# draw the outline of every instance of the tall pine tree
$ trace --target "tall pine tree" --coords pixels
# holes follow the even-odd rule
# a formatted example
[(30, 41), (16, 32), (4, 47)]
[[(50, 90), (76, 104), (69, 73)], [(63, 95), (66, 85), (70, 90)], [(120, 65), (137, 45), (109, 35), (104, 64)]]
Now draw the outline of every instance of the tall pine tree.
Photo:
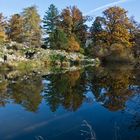
[(43, 28), (45, 32), (45, 37), (44, 41), (45, 39), (45, 44), (46, 46), (51, 48), (55, 48), (55, 43), (54, 45), (55, 41), (55, 38), (54, 38), (56, 30), (57, 30), (59, 22), (59, 12), (57, 8), (56, 9), (55, 5), (51, 4), (48, 9), (45, 13), (45, 15), (43, 19)]

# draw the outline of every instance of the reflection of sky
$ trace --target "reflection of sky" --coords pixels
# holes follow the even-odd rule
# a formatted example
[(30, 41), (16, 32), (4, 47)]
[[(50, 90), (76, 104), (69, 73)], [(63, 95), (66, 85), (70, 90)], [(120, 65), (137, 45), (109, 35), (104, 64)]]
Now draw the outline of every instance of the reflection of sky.
[(100, 95), (103, 95), (107, 93), (109, 91), (105, 88), (101, 88), (100, 91)]
[(132, 115), (136, 115), (140, 117), (140, 93), (139, 95), (140, 92), (135, 94), (127, 101), (126, 106), (126, 112)]
[(41, 94), (43, 95), (47, 94), (48, 90), (49, 90), (48, 87), (48, 86), (51, 82), (51, 81), (44, 79), (42, 81), (43, 86), (43, 90)]
[(130, 84), (129, 89), (135, 91), (136, 92), (140, 92), (140, 86), (136, 85), (131, 85)]

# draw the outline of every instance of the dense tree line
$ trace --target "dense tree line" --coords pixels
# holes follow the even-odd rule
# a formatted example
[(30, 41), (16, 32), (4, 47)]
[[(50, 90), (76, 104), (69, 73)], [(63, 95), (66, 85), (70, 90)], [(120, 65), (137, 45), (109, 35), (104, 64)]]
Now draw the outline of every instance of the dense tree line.
[(7, 21), (3, 20), (5, 19), (1, 13), (0, 16), (0, 35), (1, 41), (6, 41), (4, 40), (11, 42), (9, 41), (14, 41), (18, 43), (25, 43), (27, 46), (32, 47), (39, 47), (41, 44), (41, 32), (42, 34), (41, 27), (41, 20), (40, 15), (39, 15), (36, 7), (34, 6), (30, 6), (32, 7), (25, 8), (22, 13), (18, 14), (16, 14), (12, 15), (10, 19)]
[(93, 57), (99, 57), (104, 58), (112, 55), (113, 56), (120, 57), (124, 58), (129, 56), (130, 60), (132, 56), (139, 57), (140, 51), (140, 27), (138, 23), (133, 18), (129, 18), (125, 9), (115, 6), (107, 9), (103, 12), (103, 16), (99, 16), (95, 18), (91, 27), (88, 27), (86, 23), (88, 19), (76, 6), (64, 8), (62, 11), (59, 11), (55, 5), (51, 4), (45, 13), (43, 20), (42, 21), (35, 5), (24, 9), (19, 15), (19, 13), (12, 15), (10, 19), (6, 20), (2, 13), (0, 13), (0, 43), (7, 41), (13, 41), (24, 44), (29, 47), (39, 47), (43, 45), (45, 49), (46, 48), (63, 50), (75, 52), (80, 52), (84, 53)]
[(87, 27), (85, 23), (87, 19), (83, 15), (81, 11), (75, 6), (71, 7), (66, 7), (65, 10), (64, 8), (60, 14), (59, 11), (52, 3), (48, 9), (48, 11), (46, 11), (43, 21), (43, 27), (45, 31), (45, 35), (48, 36), (45, 38), (45, 42), (47, 46), (48, 47), (56, 49), (63, 49), (69, 51), (80, 51), (84, 46), (86, 42), (87, 31)]

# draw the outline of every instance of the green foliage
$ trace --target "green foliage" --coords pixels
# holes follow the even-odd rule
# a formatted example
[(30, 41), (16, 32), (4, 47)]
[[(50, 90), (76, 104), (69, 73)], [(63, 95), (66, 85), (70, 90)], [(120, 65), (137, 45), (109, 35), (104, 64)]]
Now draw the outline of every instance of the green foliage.
[(106, 31), (104, 31), (103, 26), (104, 22), (105, 24), (105, 19), (102, 17), (96, 17), (96, 18), (92, 25), (90, 29), (91, 34), (91, 38), (94, 46), (100, 46), (98, 45), (104, 46), (106, 42), (106, 38), (105, 40), (106, 36)]
[(133, 17), (131, 18), (131, 22), (133, 25), (133, 29), (132, 27), (130, 31), (132, 38), (131, 39), (134, 43), (133, 52), (136, 59), (138, 59), (139, 62), (140, 56), (140, 24), (135, 21)]
[(43, 28), (45, 32), (46, 37), (45, 40), (45, 44), (46, 44), (48, 48), (49, 45), (51, 49), (52, 47), (52, 46), (54, 39), (54, 34), (57, 28), (59, 20), (59, 14), (58, 9), (54, 6), (56, 5), (51, 4), (48, 9), (45, 13), (45, 15), (43, 19)]
[(50, 108), (53, 112), (57, 110), (60, 105), (64, 106), (65, 108), (66, 109), (76, 111), (81, 105), (85, 97), (85, 95), (83, 94), (86, 88), (84, 84), (85, 83), (84, 79), (80, 78), (81, 74), (79, 70), (71, 72), (68, 72), (64, 74), (60, 74), (56, 76), (57, 75), (48, 76), (47, 79), (49, 79), (51, 81), (49, 85), (47, 86), (48, 90), (48, 92), (44, 92), (44, 97), (47, 103), (49, 104)]
[(82, 54), (86, 53), (84, 52), (86, 51), (82, 48), (81, 47), (79, 52)]
[(57, 61), (59, 65), (59, 61), (61, 66), (63, 61), (67, 61), (66, 56), (64, 56), (60, 54), (54, 54), (50, 55), (50, 60), (53, 65), (57, 63)]
[(51, 42), (51, 48), (56, 49), (67, 50), (68, 46), (68, 39), (66, 35), (62, 29), (57, 28), (52, 35), (53, 36)]

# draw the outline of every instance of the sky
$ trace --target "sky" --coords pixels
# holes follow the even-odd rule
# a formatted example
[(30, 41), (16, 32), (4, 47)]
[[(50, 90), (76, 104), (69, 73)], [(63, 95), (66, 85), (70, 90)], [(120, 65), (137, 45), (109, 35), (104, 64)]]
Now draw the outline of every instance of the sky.
[(118, 6), (120, 6), (126, 9), (128, 12), (129, 17), (132, 16), (134, 16), (137, 21), (140, 22), (140, 0), (0, 0), (0, 12), (1, 12), (5, 15), (3, 16), (10, 17), (12, 14), (19, 13), (25, 8), (34, 5), (36, 5), (40, 14), (42, 18), (44, 14), (44, 13), (48, 8), (51, 3), (55, 4), (58, 9), (61, 10), (67, 6), (71, 6), (76, 5), (84, 14), (85, 15), (89, 15), (94, 17), (102, 14), (102, 11), (109, 7), (117, 5)]

